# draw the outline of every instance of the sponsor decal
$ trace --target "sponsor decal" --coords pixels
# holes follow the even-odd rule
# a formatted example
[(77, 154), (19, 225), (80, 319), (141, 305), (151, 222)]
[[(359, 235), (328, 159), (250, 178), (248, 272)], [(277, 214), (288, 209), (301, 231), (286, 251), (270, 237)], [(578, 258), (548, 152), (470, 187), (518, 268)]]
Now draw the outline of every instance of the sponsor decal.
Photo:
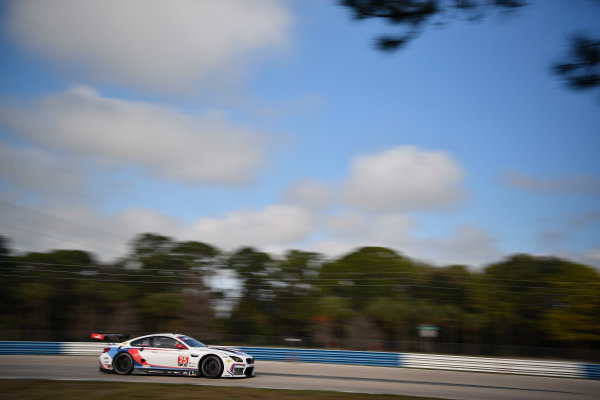
[(187, 356), (178, 356), (178, 358), (177, 362), (178, 366), (182, 366), (187, 367), (189, 363), (189, 357)]

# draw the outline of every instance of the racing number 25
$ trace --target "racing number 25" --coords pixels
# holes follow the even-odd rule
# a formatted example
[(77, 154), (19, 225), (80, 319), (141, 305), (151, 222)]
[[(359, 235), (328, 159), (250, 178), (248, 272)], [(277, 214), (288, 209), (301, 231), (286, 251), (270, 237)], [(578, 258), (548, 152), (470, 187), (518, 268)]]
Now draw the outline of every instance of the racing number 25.
[(177, 360), (178, 365), (187, 365), (189, 361), (189, 357), (185, 356), (178, 356), (178, 362)]

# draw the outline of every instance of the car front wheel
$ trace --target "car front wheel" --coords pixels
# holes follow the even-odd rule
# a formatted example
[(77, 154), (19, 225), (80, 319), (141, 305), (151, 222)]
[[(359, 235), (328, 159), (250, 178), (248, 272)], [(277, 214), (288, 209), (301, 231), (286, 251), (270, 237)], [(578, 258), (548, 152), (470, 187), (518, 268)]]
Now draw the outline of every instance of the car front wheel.
[(220, 377), (222, 373), (223, 369), (223, 365), (220, 359), (216, 356), (208, 356), (202, 361), (201, 368), (202, 375), (208, 378), (214, 379)]

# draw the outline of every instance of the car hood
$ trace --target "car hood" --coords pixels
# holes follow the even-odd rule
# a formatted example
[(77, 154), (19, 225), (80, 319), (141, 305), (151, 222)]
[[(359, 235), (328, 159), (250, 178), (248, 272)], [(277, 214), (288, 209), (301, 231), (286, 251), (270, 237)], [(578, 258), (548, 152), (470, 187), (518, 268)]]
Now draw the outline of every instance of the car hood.
[(229, 347), (213, 346), (208, 346), (209, 349), (220, 351), (240, 356), (247, 356), (249, 355), (237, 349)]

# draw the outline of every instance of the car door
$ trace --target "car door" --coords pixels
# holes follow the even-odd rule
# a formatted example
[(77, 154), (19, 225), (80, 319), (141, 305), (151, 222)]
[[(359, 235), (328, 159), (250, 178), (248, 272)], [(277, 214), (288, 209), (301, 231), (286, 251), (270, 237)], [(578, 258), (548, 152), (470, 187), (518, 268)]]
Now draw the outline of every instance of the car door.
[(155, 367), (170, 368), (174, 369), (187, 367), (189, 363), (189, 355), (187, 355), (187, 350), (181, 349), (181, 344), (174, 338), (166, 336), (154, 336), (152, 342), (152, 347), (145, 350), (144, 353), (145, 358), (148, 363)]
[(150, 366), (150, 362), (146, 359), (150, 354), (149, 350), (152, 346), (152, 336), (146, 336), (132, 341), (130, 345), (133, 349), (127, 350), (137, 363), (141, 364), (142, 368), (146, 368)]

